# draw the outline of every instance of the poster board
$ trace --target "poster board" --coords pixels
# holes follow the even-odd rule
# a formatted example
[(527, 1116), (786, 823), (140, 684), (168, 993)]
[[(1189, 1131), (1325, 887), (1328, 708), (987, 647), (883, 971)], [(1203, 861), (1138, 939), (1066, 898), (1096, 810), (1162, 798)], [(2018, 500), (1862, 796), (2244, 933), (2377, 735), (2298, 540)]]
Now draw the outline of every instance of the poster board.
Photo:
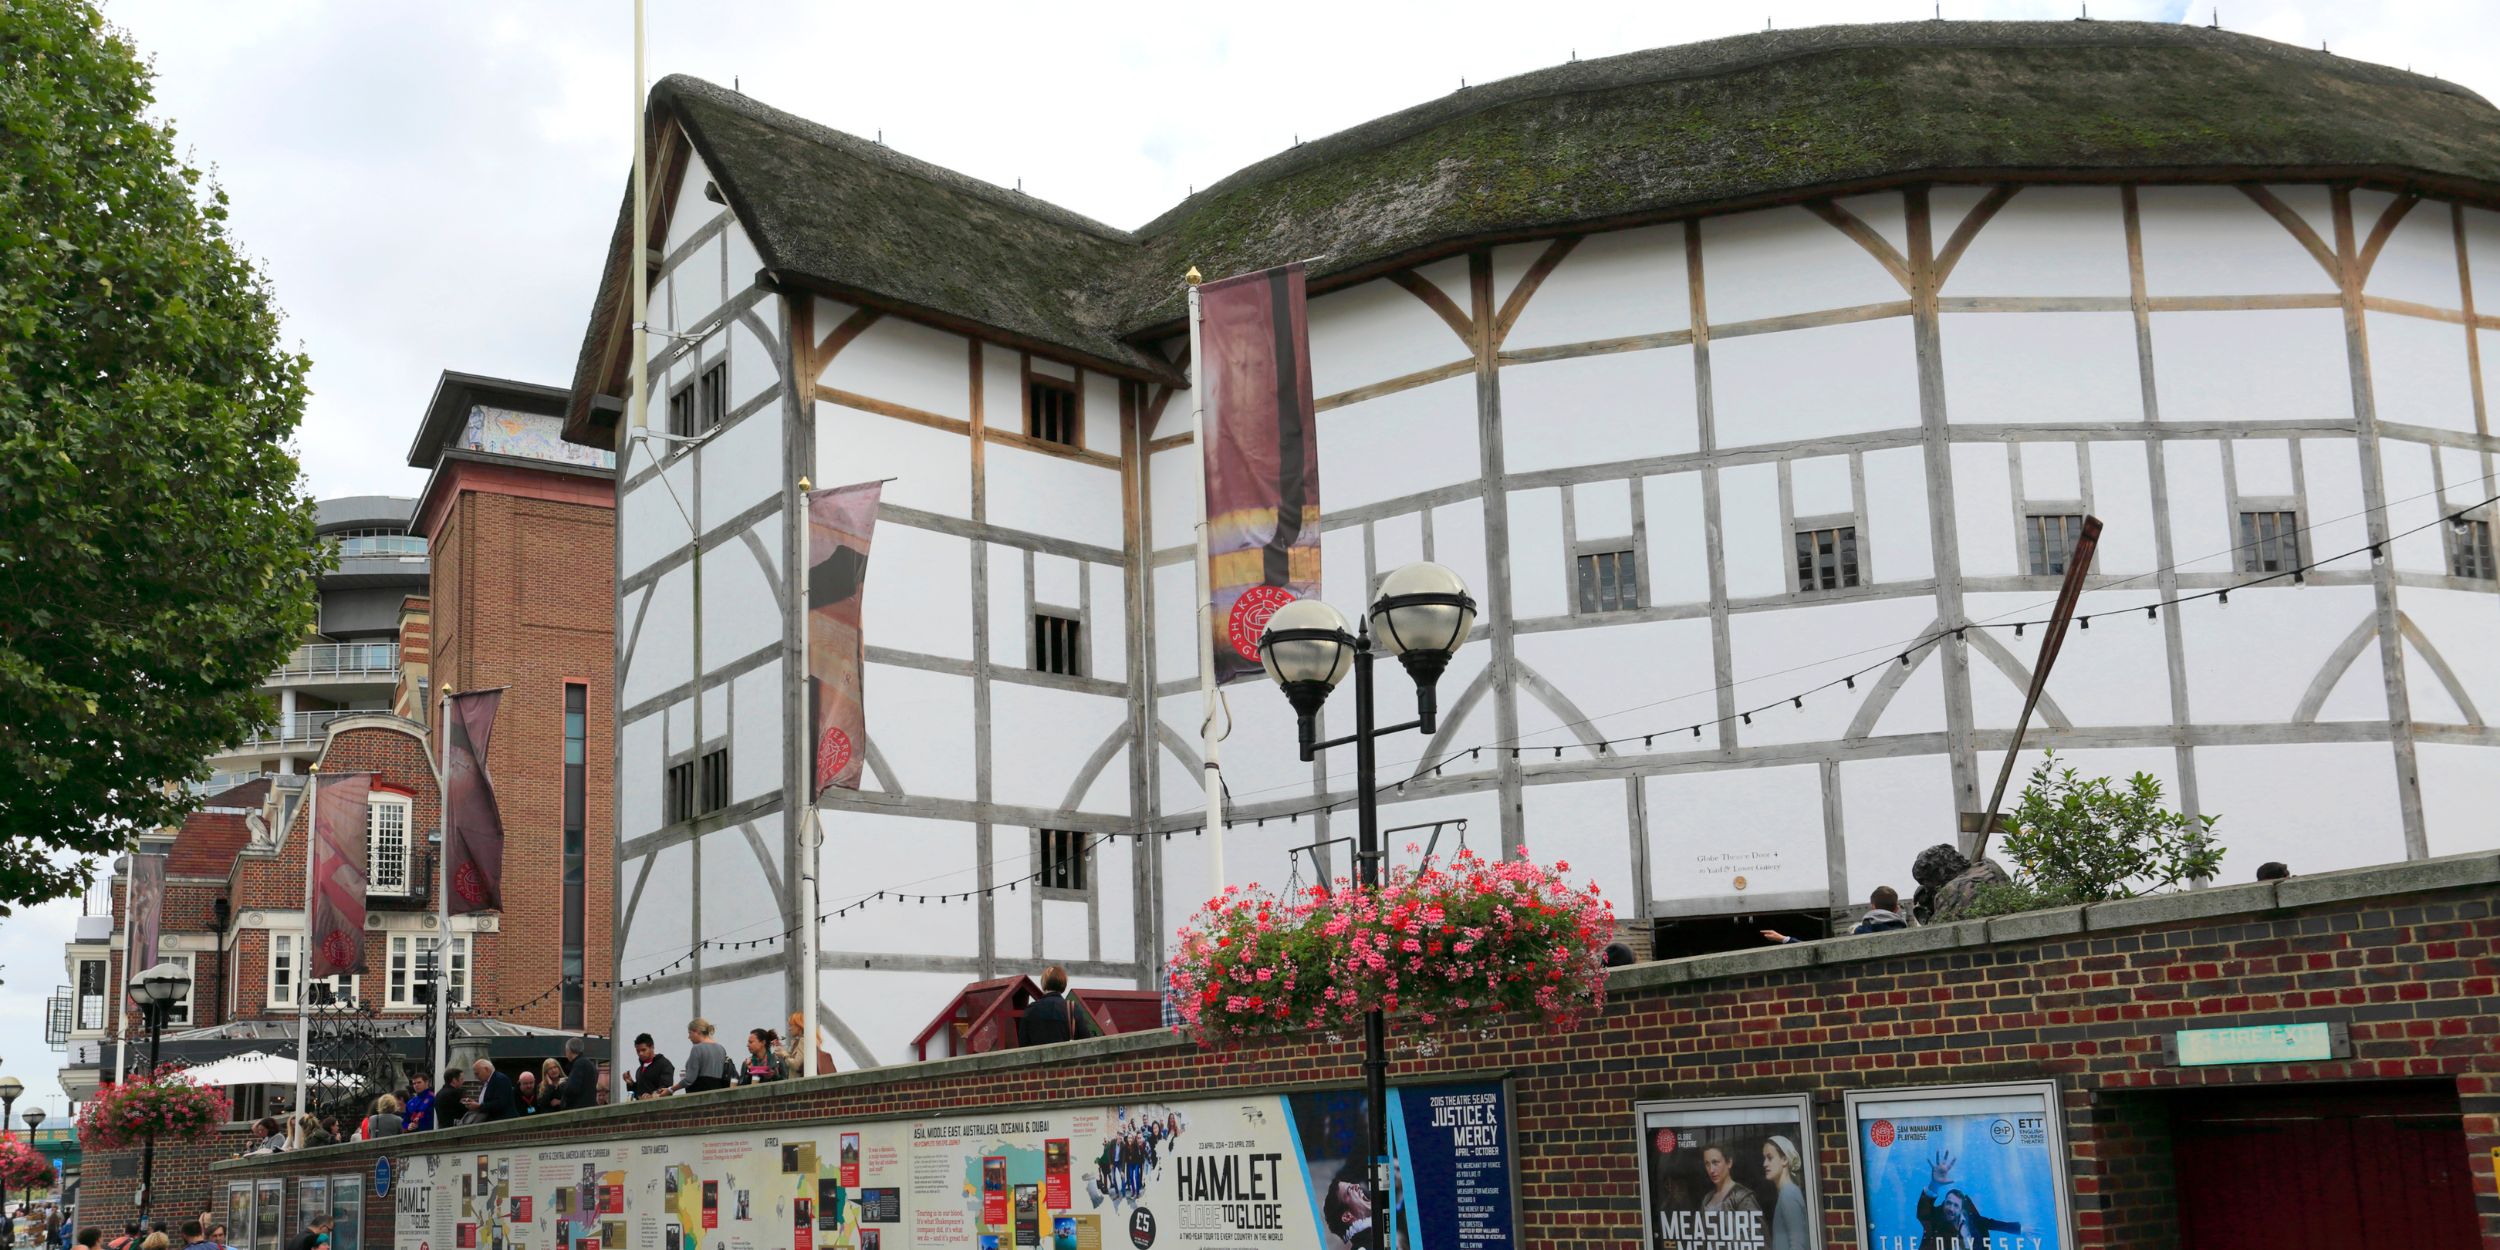
[(1966, 1244), (1980, 1250), (2067, 1250), (2072, 1244), (2065, 1138), (2054, 1081), (1848, 1092), (1844, 1100), (1856, 1180), (1854, 1210), (1860, 1245), (1870, 1250), (1911, 1250), (1930, 1244)]
[(1818, 1166), (1810, 1097), (1799, 1094), (1636, 1103), (1634, 1117), (1640, 1158), (1644, 1241), (1649, 1250), (1820, 1250), (1821, 1240)]
[(1094, 1250), (1145, 1246), (1153, 1250), (1508, 1250), (1518, 1244), (1509, 1088), (1491, 1080), (1392, 1088), (1388, 1111), (1401, 1221), (1392, 1238), (1373, 1228), (1367, 1196), (1344, 1179), (1350, 1163), (1369, 1156), (1367, 1104), (1360, 1090), (1316, 1090), (1191, 1100), (993, 1110), (939, 1119), (831, 1122), (579, 1145), (410, 1157), (402, 1161), (396, 1250)]

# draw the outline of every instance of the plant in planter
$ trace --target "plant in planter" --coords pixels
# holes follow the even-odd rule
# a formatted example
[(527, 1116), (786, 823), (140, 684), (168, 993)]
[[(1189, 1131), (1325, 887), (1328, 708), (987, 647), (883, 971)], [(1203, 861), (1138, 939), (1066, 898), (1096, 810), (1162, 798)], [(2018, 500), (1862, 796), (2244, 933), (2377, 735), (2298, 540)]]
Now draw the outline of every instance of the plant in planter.
[(38, 1150), (13, 1136), (0, 1137), (0, 1193), (41, 1189), (51, 1186), (54, 1176), (50, 1161)]
[(120, 1083), (104, 1085), (80, 1110), (78, 1125), (81, 1144), (108, 1149), (136, 1147), (152, 1137), (159, 1143), (208, 1140), (231, 1116), (230, 1102), (220, 1090), (195, 1083), (183, 1070), (167, 1065), (150, 1074), (134, 1074)]
[(1613, 935), (1613, 912), (1594, 886), (1574, 889), (1564, 878), (1567, 862), (1547, 867), (1526, 859), (1488, 860), (1465, 850), (1444, 866), (1393, 870), (1375, 893), (1344, 880), (1284, 895), (1233, 886), (1204, 906), (1181, 931), (1167, 982), (1183, 1027), (1207, 1047), (1281, 1033), (1354, 1027), (1374, 1008), (1402, 1017), (1401, 1029), (1480, 1026), (1513, 1014), (1531, 1014), (1558, 1031), (1569, 1029), (1604, 1003), (1603, 950)]

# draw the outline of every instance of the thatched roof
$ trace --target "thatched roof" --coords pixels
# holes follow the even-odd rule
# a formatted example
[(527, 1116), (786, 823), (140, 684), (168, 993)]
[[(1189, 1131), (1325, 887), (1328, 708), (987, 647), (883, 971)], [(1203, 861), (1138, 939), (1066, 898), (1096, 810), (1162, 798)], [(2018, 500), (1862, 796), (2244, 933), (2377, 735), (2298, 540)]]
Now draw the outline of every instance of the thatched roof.
[[(1134, 377), (1169, 376), (1161, 358), (1140, 345), (1178, 329), (1181, 273), (1194, 264), (1211, 277), (1319, 255), (1313, 285), (1321, 288), (1487, 241), (1666, 218), (1935, 179), (2204, 181), (2344, 179), (2500, 200), (2500, 112), (2472, 92), (2440, 80), (2231, 32), (2150, 22), (1924, 22), (1776, 31), (1573, 63), (1467, 89), (1288, 150), (1224, 179), (1136, 231), (1123, 231), (792, 116), (699, 80), (671, 76), (654, 89), (653, 107), (676, 117), (749, 231), (775, 280), (987, 333)], [(590, 396), (606, 386), (587, 344), (574, 395), (573, 426), (586, 427)], [(612, 264), (597, 315), (613, 319), (621, 267)]]

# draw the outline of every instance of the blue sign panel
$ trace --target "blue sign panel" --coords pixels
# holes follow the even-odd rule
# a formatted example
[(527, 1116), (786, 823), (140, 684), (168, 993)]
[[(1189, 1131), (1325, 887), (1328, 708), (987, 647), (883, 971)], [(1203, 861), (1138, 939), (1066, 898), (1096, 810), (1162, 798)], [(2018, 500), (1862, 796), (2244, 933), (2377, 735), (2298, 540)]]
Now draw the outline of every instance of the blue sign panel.
[(374, 1193), (376, 1197), (388, 1197), (391, 1191), (392, 1177), (392, 1169), (389, 1157), (377, 1157), (374, 1168)]

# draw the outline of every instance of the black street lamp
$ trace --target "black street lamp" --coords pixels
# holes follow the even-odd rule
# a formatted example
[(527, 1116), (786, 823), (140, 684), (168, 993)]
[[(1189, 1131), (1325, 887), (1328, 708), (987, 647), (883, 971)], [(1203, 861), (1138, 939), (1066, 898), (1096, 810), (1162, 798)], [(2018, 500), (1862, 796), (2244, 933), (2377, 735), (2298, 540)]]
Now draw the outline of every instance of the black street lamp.
[[(149, 1026), (148, 1072), (152, 1078), (158, 1067), (163, 1023), (175, 1004), (186, 997), (192, 985), (190, 974), (181, 966), (167, 961), (147, 968), (129, 982), (128, 989), (140, 1006)], [(136, 1203), (138, 1219), (144, 1223), (150, 1208), (155, 1144), (155, 1133), (151, 1127), (143, 1147), (142, 1176)]]
[[(33, 1138), (36, 1131), (48, 1116), (41, 1107), (34, 1107), (24, 1114), (24, 1120), (28, 1128), (28, 1143), (31, 1148), (41, 1149), (34, 1146)], [(31, 1208), (33, 1186), (29, 1185), (24, 1206)], [(12, 1085), (17, 1084), (13, 1078), (7, 1083)]]
[[(1323, 602), (1304, 598), (1275, 611), (1259, 641), (1262, 665), (1297, 711), (1300, 758), (1308, 762), (1324, 749), (1354, 745), (1358, 824), (1356, 857), (1359, 886), (1376, 892), (1382, 876), (1375, 739), (1412, 729), (1429, 738), (1437, 729), (1437, 681), (1473, 626), (1477, 608), (1457, 573), (1437, 564), (1416, 562), (1384, 576), (1359, 634), (1349, 634), (1343, 616)], [(1372, 1153), (1367, 1172), (1372, 1219), (1383, 1228), (1394, 1228), (1388, 1171), (1387, 1066), (1384, 1015), (1374, 1006), (1365, 1021), (1368, 1134)], [(1396, 655), (1417, 687), (1417, 719), (1385, 727), (1376, 727), (1373, 669), (1378, 652)], [(1353, 734), (1318, 742), (1316, 715), (1350, 668), (1355, 678), (1356, 722)]]

